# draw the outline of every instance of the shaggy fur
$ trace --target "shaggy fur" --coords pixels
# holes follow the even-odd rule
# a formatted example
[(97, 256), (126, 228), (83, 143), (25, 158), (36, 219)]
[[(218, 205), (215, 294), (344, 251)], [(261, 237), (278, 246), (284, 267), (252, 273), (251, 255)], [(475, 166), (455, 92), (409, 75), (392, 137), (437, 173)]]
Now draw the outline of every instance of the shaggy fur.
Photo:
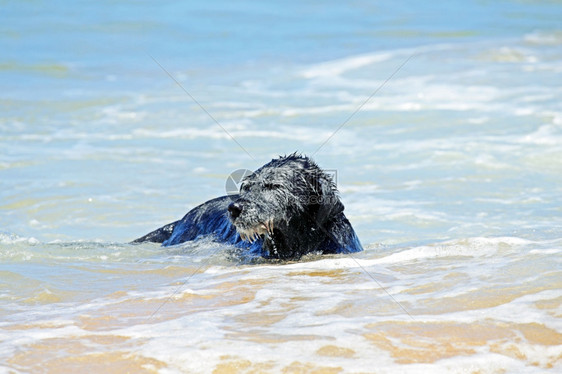
[(344, 253), (357, 252), (363, 249), (351, 225), (343, 213), (344, 207), (337, 194), (336, 187), (330, 176), (321, 170), (311, 159), (295, 154), (273, 160), (245, 178), (242, 182), (239, 195), (225, 196), (211, 200), (193, 209), (182, 219), (167, 225), (136, 240), (132, 243), (149, 242), (157, 242), (167, 246), (174, 245), (212, 235), (217, 241), (233, 245), (254, 254), (269, 258), (296, 259), (310, 252), (329, 253)]

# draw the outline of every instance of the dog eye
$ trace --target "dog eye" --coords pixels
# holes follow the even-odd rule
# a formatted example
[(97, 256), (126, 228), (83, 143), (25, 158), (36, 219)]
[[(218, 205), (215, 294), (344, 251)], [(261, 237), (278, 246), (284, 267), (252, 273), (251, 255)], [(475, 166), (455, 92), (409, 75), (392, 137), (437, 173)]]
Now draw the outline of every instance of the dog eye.
[(247, 192), (250, 188), (249, 184), (245, 183), (240, 186), (240, 191), (242, 191)]
[(264, 188), (268, 190), (272, 190), (277, 189), (281, 187), (279, 184), (271, 183), (265, 183), (264, 186)]

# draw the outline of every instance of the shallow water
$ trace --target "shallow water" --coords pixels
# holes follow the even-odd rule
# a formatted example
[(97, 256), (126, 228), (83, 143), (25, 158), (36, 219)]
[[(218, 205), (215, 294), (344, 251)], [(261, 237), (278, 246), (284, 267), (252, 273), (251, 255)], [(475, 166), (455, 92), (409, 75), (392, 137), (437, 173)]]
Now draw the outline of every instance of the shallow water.
[[(0, 27), (0, 83), (0, 355), (0, 372), (162, 372), (380, 372), (527, 373), (558, 372), (562, 364), (562, 270), (562, 53), (561, 6), (555, 2), (450, 2), (440, 7), (409, 2), (399, 5), (359, 2), (319, 6), (311, 2), (272, 2), (268, 5), (219, 2), (208, 4), (136, 3), (88, 4), (17, 2), (3, 5), (6, 18)], [(227, 175), (240, 168), (256, 169), (276, 155), (304, 151), (335, 176), (347, 214), (366, 250), (352, 256), (309, 256), (296, 263), (257, 261), (249, 266), (233, 251), (209, 241), (169, 248), (148, 244), (133, 246), (125, 243), (182, 216), (192, 206), (225, 193)]]

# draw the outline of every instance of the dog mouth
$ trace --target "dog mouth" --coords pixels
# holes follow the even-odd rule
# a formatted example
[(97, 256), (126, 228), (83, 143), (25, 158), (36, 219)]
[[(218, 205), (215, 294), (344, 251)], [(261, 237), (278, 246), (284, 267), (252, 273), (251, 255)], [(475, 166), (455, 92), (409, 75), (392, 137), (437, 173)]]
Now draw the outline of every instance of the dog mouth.
[(248, 242), (253, 243), (257, 240), (263, 235), (267, 235), (269, 236), (273, 235), (274, 225), (273, 218), (265, 221), (257, 223), (257, 224), (244, 229), (236, 226), (236, 228), (242, 240)]

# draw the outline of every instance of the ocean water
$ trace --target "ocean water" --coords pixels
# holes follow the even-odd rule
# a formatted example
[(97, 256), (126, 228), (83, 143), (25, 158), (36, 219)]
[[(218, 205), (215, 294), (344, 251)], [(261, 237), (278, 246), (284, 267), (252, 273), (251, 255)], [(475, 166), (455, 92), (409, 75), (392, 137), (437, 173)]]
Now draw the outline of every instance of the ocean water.
[[(426, 4), (410, 1), (394, 3), (372, 1), (334, 2), (291, 1), (251, 2), (6, 1), (0, 9), (0, 372), (11, 373), (238, 373), (556, 373), (562, 369), (562, 5), (555, 1), (455, 1)], [(366, 250), (351, 256), (307, 256), (300, 261), (245, 264), (224, 247), (209, 241), (164, 248), (154, 244), (130, 245), (126, 243), (184, 215), (191, 207), (224, 193), (228, 175), (239, 168), (256, 169), (275, 156), (301, 150), (335, 175), (346, 212)]]

